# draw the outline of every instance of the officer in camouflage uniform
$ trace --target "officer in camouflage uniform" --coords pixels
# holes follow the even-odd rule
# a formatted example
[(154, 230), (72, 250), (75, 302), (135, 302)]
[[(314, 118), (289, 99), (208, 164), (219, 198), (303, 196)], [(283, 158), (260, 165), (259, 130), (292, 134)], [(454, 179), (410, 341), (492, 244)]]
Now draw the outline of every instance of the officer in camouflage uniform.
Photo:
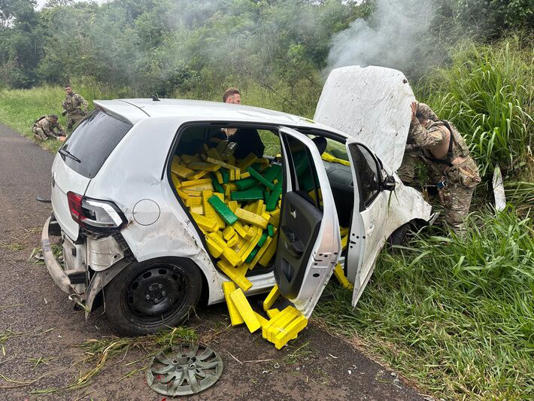
[(65, 134), (58, 121), (58, 115), (49, 115), (47, 116), (42, 116), (37, 120), (34, 123), (32, 130), (36, 139), (44, 141), (50, 138), (59, 139), (57, 140), (64, 141), (66, 138)]
[(476, 186), (481, 181), (475, 161), (470, 157), (467, 145), (457, 130), (450, 122), (438, 119), (437, 115), (426, 105), (422, 103), (413, 102), (411, 106), (412, 112), (412, 119), (407, 143), (418, 152), (420, 157), (429, 169), (430, 177), (436, 184), (441, 202), (445, 211), (445, 220), (457, 234), (462, 234), (464, 229), (464, 220), (469, 211), (473, 193)]
[(64, 110), (62, 114), (67, 116), (67, 128), (70, 130), (84, 118), (87, 114), (87, 102), (81, 95), (74, 93), (70, 85), (65, 87), (66, 92), (66, 96), (65, 100), (62, 105)]

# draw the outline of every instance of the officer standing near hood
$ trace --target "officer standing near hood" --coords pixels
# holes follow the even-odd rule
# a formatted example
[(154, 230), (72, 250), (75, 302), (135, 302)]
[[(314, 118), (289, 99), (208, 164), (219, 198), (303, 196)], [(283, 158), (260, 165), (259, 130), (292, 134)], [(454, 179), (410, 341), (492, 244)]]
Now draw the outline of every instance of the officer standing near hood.
[(469, 211), (473, 193), (475, 188), (481, 181), (475, 161), (471, 158), (469, 150), (464, 140), (453, 124), (445, 120), (440, 120), (427, 104), (414, 102), (411, 105), (411, 124), (407, 142), (410, 149), (419, 150), (419, 156), (428, 168), (430, 178), (435, 182), (438, 189), (439, 197), (445, 212), (445, 220), (456, 233), (461, 235), (464, 231), (464, 221)]

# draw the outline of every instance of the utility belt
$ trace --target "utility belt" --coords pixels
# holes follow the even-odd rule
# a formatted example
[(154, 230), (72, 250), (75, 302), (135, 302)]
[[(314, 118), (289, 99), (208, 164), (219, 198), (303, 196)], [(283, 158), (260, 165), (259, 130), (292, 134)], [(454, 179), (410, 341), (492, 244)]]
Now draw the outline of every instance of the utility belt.
[(440, 181), (436, 185), (437, 189), (440, 190), (448, 186), (448, 177), (450, 170), (456, 168), (465, 178), (469, 179), (473, 182), (480, 182), (480, 178), (477, 173), (473, 171), (468, 167), (464, 168), (459, 166), (468, 160), (469, 157), (463, 157), (459, 156), (454, 159), (451, 163), (442, 170), (443, 174)]

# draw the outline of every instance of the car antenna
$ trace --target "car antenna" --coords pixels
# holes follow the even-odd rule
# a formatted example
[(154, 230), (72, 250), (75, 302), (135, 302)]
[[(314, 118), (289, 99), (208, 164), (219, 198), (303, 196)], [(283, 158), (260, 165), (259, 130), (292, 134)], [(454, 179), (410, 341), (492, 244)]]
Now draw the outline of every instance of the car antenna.
[(160, 101), (159, 96), (158, 98), (157, 92), (156, 94), (152, 96), (152, 100), (155, 101)]

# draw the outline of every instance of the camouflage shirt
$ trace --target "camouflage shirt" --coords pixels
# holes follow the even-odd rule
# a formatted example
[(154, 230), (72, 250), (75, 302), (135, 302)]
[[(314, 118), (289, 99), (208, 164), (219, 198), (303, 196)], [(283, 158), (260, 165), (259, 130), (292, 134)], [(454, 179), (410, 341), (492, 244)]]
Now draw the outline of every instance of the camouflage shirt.
[(69, 114), (85, 114), (87, 111), (87, 102), (82, 96), (78, 94), (73, 93), (66, 96), (65, 100), (62, 105), (64, 110)]
[(44, 133), (48, 136), (52, 136), (56, 137), (65, 135), (63, 130), (58, 121), (52, 122), (48, 116), (44, 116), (37, 120), (34, 124), (34, 128), (38, 128), (42, 129)]
[[(450, 162), (458, 157), (465, 157), (469, 156), (469, 150), (464, 140), (454, 126), (449, 122), (439, 121), (429, 121), (425, 128), (416, 118), (412, 120), (408, 137), (408, 143), (413, 143), (420, 149), (427, 158), (434, 159), (431, 151), (437, 147), (444, 144), (446, 140), (447, 146), (452, 138), (452, 155), (448, 161), (449, 154), (442, 160)], [(450, 133), (447, 124), (452, 131)]]

